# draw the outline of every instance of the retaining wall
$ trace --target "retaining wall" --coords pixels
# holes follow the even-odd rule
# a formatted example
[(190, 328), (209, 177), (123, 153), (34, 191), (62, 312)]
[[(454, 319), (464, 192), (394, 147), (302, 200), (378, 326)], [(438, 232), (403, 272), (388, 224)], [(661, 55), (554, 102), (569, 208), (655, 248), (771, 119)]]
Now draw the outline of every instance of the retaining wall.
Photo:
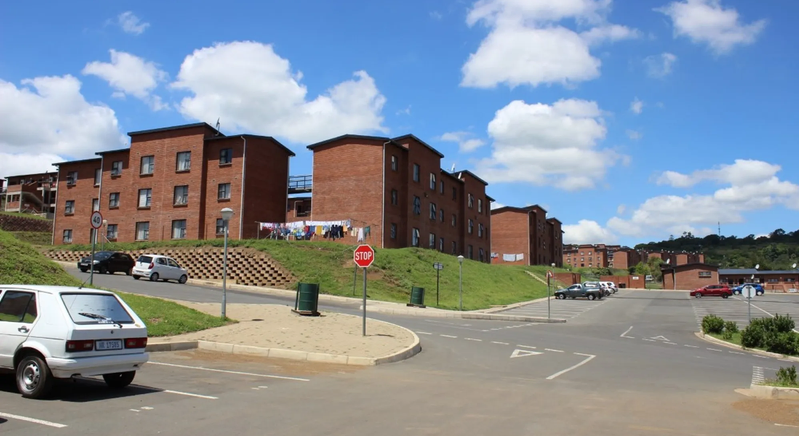
[(0, 229), (10, 232), (52, 232), (53, 221), (47, 220), (2, 214), (0, 214)]

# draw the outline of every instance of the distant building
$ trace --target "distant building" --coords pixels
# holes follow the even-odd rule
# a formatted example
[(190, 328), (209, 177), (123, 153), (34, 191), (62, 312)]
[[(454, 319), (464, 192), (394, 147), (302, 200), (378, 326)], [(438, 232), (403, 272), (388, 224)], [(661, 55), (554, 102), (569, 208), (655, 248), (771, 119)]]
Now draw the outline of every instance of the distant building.
[(586, 267), (603, 268), (628, 269), (642, 262), (646, 262), (651, 258), (660, 258), (672, 265), (682, 265), (694, 263), (704, 263), (705, 258), (704, 254), (699, 253), (679, 252), (681, 253), (639, 250), (625, 246), (600, 244), (583, 244), (581, 245), (569, 245), (564, 247), (563, 256), (563, 263), (574, 268)]
[(540, 206), (535, 205), (526, 207), (515, 207), (507, 206), (491, 210), (492, 263), (499, 264), (538, 265), (549, 265), (553, 263), (558, 267), (563, 266), (562, 224), (557, 218), (547, 218), (547, 211)]
[(52, 219), (55, 209), (57, 186), (57, 173), (52, 172), (13, 176), (5, 178), (5, 186), (0, 185), (4, 199), (3, 210), (9, 212), (31, 213), (46, 216)]

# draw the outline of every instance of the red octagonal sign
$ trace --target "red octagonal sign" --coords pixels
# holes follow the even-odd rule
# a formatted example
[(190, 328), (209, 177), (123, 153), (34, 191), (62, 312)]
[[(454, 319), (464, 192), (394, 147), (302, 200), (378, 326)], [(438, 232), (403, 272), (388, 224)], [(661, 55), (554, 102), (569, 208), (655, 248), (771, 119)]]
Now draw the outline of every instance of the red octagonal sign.
[(359, 245), (354, 251), (354, 261), (359, 267), (366, 268), (370, 266), (374, 262), (375, 253), (372, 247), (368, 245)]

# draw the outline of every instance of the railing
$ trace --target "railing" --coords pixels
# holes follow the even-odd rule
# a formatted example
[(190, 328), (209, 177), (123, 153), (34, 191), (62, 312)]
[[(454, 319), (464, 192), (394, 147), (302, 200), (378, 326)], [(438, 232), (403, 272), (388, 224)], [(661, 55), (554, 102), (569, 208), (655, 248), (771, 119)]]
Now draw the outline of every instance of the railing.
[(289, 176), (289, 183), (288, 187), (290, 192), (310, 192), (312, 189), (312, 175), (302, 175), (298, 176)]

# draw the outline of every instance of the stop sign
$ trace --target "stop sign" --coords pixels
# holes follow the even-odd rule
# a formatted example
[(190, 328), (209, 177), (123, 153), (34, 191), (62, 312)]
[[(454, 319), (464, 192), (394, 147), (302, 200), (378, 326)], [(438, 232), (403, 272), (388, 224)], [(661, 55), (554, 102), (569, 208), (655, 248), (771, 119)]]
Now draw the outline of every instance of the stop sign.
[(375, 253), (372, 247), (368, 245), (359, 245), (354, 251), (354, 262), (360, 267), (365, 268), (370, 266), (374, 262)]

